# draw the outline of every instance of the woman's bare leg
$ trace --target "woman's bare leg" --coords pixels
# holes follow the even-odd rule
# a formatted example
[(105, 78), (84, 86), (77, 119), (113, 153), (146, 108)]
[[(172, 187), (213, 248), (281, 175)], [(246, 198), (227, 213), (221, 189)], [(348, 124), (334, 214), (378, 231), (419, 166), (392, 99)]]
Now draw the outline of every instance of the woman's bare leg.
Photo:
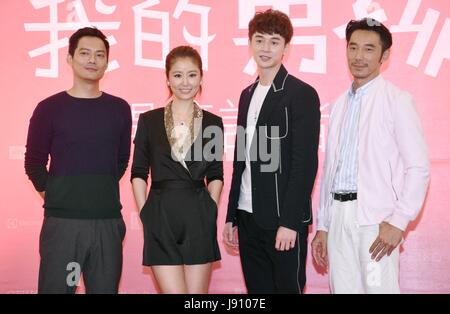
[(207, 294), (209, 285), (211, 270), (211, 262), (206, 264), (190, 265), (184, 265), (185, 279), (186, 286), (187, 290), (187, 293), (192, 294)]
[(184, 269), (183, 265), (159, 265), (157, 266), (152, 266), (152, 270), (155, 277), (158, 283), (161, 293), (166, 294), (184, 294), (188, 293), (187, 286), (186, 286)]

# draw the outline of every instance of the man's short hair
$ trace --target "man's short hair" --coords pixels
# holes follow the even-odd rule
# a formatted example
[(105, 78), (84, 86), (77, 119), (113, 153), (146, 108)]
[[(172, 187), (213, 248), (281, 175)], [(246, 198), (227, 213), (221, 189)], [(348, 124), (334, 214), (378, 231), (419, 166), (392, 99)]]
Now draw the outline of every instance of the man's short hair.
[(69, 40), (69, 51), (68, 49), (69, 54), (73, 57), (79, 41), (81, 38), (86, 36), (91, 37), (96, 37), (102, 40), (105, 46), (107, 59), (109, 58), (109, 43), (106, 36), (98, 29), (94, 27), (86, 27), (79, 29), (74, 33), (71, 36)]
[(393, 42), (391, 33), (388, 28), (378, 21), (374, 19), (370, 18), (364, 18), (360, 20), (351, 20), (347, 25), (346, 30), (346, 34), (347, 46), (353, 33), (357, 30), (363, 30), (376, 32), (379, 36), (382, 44), (382, 54), (391, 47)]
[(286, 45), (291, 41), (293, 34), (293, 27), (291, 22), (289, 18), (286, 14), (282, 12), (277, 10), (270, 9), (263, 12), (257, 12), (249, 23), (249, 39), (251, 40), (253, 35), (257, 32), (264, 34), (278, 34), (284, 38)]

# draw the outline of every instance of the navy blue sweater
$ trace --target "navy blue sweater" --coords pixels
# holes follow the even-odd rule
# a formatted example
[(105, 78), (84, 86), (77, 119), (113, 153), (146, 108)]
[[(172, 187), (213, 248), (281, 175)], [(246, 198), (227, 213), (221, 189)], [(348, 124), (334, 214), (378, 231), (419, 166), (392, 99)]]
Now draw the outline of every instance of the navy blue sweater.
[[(45, 216), (88, 219), (105, 218), (121, 218), (121, 207), (119, 191), (119, 180), (123, 175), (127, 167), (130, 155), (131, 133), (131, 112), (129, 104), (120, 98), (104, 93), (100, 97), (91, 99), (71, 97), (67, 92), (61, 92), (40, 102), (36, 108), (30, 120), (25, 157), (25, 170), (37, 191), (45, 191)], [(47, 166), (49, 155), (51, 160), (48, 171)]]

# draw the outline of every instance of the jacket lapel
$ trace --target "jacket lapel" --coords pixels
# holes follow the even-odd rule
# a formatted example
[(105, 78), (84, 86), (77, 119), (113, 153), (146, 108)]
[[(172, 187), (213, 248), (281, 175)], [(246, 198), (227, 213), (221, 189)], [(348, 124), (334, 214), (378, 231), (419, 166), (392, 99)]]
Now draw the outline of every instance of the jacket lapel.
[(188, 135), (183, 142), (177, 142), (174, 138), (174, 133), (175, 129), (172, 112), (171, 106), (171, 102), (166, 105), (164, 112), (164, 125), (167, 137), (171, 151), (172, 158), (181, 164), (186, 171), (190, 174), (189, 168), (187, 166), (185, 159), (187, 154), (191, 152), (193, 144), (196, 141), (202, 130), (202, 126), (203, 114), (202, 110), (196, 101), (194, 101), (194, 110), (192, 122), (192, 126), (189, 126), (190, 131)]
[(264, 101), (259, 114), (257, 122), (257, 126), (264, 125), (270, 116), (273, 110), (279, 103), (284, 94), (283, 89), (284, 91), (284, 85), (286, 80), (289, 75), (285, 67), (282, 64), (273, 82), (272, 83), (272, 87), (269, 91)]

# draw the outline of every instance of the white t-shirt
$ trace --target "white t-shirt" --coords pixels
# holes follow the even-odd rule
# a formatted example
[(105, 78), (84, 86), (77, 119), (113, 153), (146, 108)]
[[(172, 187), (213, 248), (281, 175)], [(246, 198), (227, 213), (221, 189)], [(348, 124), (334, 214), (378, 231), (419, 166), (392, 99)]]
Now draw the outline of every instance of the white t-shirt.
[(247, 118), (246, 137), (246, 166), (243, 173), (242, 178), (240, 189), (240, 194), (238, 204), (238, 209), (244, 210), (252, 214), (252, 190), (251, 183), (250, 148), (259, 114), (265, 98), (271, 86), (271, 85), (264, 86), (258, 83), (253, 95), (249, 106)]

